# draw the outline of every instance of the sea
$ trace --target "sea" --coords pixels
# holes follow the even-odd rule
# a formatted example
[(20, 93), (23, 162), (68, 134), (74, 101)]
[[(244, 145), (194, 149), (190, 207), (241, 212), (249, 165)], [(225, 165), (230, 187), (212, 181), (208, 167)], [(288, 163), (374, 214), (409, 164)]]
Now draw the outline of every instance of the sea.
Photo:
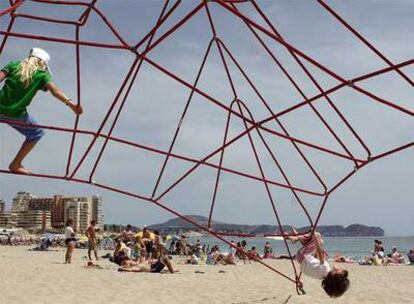
[[(390, 253), (393, 246), (396, 246), (400, 252), (405, 253), (409, 252), (410, 249), (414, 248), (414, 236), (410, 237), (328, 237), (324, 238), (324, 246), (331, 258), (338, 254), (356, 259), (360, 259), (370, 255), (374, 247), (374, 240), (381, 240), (385, 248), (386, 253)], [(273, 253), (276, 255), (287, 255), (288, 253), (284, 240), (274, 240), (261, 237), (255, 238), (246, 238), (244, 239), (247, 243), (247, 250), (254, 246), (259, 253), (263, 255), (263, 250), (265, 242), (269, 242), (273, 249)], [(197, 238), (191, 237), (189, 240), (190, 243), (195, 243), (198, 238), (202, 244), (211, 245), (209, 246), (218, 245), (221, 252), (226, 252), (230, 248), (227, 244), (216, 238), (212, 237), (203, 237)], [(292, 254), (295, 254), (300, 245), (298, 244), (293, 245), (288, 242), (288, 244)], [(225, 239), (229, 241), (233, 240), (235, 243), (240, 242), (243, 240), (242, 238), (232, 238), (226, 237)]]

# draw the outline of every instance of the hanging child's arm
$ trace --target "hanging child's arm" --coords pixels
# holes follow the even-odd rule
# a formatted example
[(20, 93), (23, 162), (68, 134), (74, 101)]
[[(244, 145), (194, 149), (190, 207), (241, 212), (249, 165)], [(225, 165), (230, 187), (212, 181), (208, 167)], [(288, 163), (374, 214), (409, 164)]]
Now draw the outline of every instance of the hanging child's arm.
[(319, 232), (316, 232), (314, 235), (314, 237), (316, 241), (316, 251), (317, 257), (319, 260), (321, 265), (325, 263), (325, 256), (324, 251), (322, 247), (321, 241), (321, 237)]

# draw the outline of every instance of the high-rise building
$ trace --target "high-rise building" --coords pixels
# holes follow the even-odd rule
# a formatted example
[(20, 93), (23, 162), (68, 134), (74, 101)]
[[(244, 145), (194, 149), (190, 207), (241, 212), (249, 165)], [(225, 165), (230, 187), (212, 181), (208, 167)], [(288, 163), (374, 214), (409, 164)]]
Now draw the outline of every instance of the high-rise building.
[(36, 210), (51, 211), (53, 203), (53, 198), (41, 198), (31, 197), (28, 204), (28, 210), (32, 210), (34, 211)]
[(31, 229), (63, 228), (67, 219), (72, 218), (74, 221), (74, 229), (79, 232), (84, 232), (87, 228), (91, 220), (96, 220), (98, 227), (103, 228), (103, 222), (104, 218), (102, 208), (102, 197), (99, 195), (95, 195), (91, 198), (83, 197), (65, 197), (62, 195), (54, 195), (53, 198), (48, 197), (44, 198), (38, 198), (27, 192), (19, 191), (13, 199), (13, 209), (9, 212), (4, 212), (4, 202), (0, 199), (0, 226), (9, 227), (21, 227)]
[(10, 228), (14, 228), (17, 227), (18, 221), (18, 212), (14, 212), (10, 211), (11, 212), (5, 212), (0, 214), (0, 227)]
[(5, 209), (5, 204), (4, 200), (1, 200), (0, 198), (0, 213), (4, 213)]
[(51, 227), (51, 212), (46, 210), (31, 210), (27, 211), (17, 212), (17, 225), (15, 226), (27, 229), (32, 229), (41, 230), (50, 229)]
[(99, 228), (103, 228), (104, 222), (104, 217), (102, 207), (102, 196), (98, 195), (93, 195), (92, 197), (91, 212), (92, 216), (92, 220), (95, 220), (96, 222), (96, 226)]
[(63, 195), (54, 195), (51, 210), (51, 223), (54, 228), (60, 228), (64, 227), (65, 221), (65, 201)]
[(13, 199), (13, 202), (12, 211), (18, 212), (21, 211), (28, 211), (29, 209), (29, 203), (32, 198), (37, 198), (28, 192), (20, 191), (19, 191)]
[(78, 232), (84, 232), (87, 228), (91, 219), (91, 205), (90, 200), (86, 197), (73, 197), (71, 198), (65, 198), (65, 223), (68, 219), (72, 219), (74, 221), (73, 225), (73, 229)]

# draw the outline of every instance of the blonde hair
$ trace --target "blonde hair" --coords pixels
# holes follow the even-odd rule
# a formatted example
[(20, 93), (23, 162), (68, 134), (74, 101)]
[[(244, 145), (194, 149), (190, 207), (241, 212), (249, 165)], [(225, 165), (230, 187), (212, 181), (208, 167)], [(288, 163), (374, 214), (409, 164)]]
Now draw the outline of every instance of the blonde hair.
[(46, 68), (46, 64), (43, 60), (36, 57), (30, 56), (29, 57), (25, 59), (21, 62), (20, 79), (23, 83), (26, 88), (30, 83), (34, 74), (38, 69), (45, 70)]

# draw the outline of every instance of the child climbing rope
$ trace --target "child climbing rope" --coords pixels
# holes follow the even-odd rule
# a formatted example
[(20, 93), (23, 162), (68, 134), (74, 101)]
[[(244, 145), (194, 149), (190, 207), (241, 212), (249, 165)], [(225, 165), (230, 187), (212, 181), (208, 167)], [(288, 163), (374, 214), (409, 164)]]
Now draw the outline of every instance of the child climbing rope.
[(44, 50), (40, 48), (32, 48), (28, 57), (22, 61), (11, 61), (0, 71), (0, 82), (6, 80), (0, 91), (0, 120), (4, 121), (19, 132), (26, 137), (26, 139), (15, 157), (8, 167), (11, 172), (23, 174), (30, 174), (30, 171), (23, 167), (22, 162), (44, 135), (44, 131), (39, 127), (27, 125), (18, 125), (14, 122), (36, 125), (37, 123), (33, 117), (26, 110), (39, 90), (48, 91), (56, 98), (71, 108), (75, 114), (80, 115), (83, 111), (81, 106), (73, 103), (52, 81), (52, 76), (50, 72), (48, 62), (50, 58), (49, 54)]
[(316, 279), (322, 280), (322, 287), (330, 297), (339, 297), (346, 292), (349, 287), (348, 271), (341, 268), (335, 265), (331, 268), (327, 260), (326, 259), (327, 255), (322, 246), (323, 241), (319, 232), (310, 233), (303, 235), (298, 235), (297, 231), (293, 229), (295, 235), (286, 237), (294, 243), (298, 241), (304, 246), (299, 249), (296, 255), (296, 260), (301, 266), (301, 271), (306, 275)]

